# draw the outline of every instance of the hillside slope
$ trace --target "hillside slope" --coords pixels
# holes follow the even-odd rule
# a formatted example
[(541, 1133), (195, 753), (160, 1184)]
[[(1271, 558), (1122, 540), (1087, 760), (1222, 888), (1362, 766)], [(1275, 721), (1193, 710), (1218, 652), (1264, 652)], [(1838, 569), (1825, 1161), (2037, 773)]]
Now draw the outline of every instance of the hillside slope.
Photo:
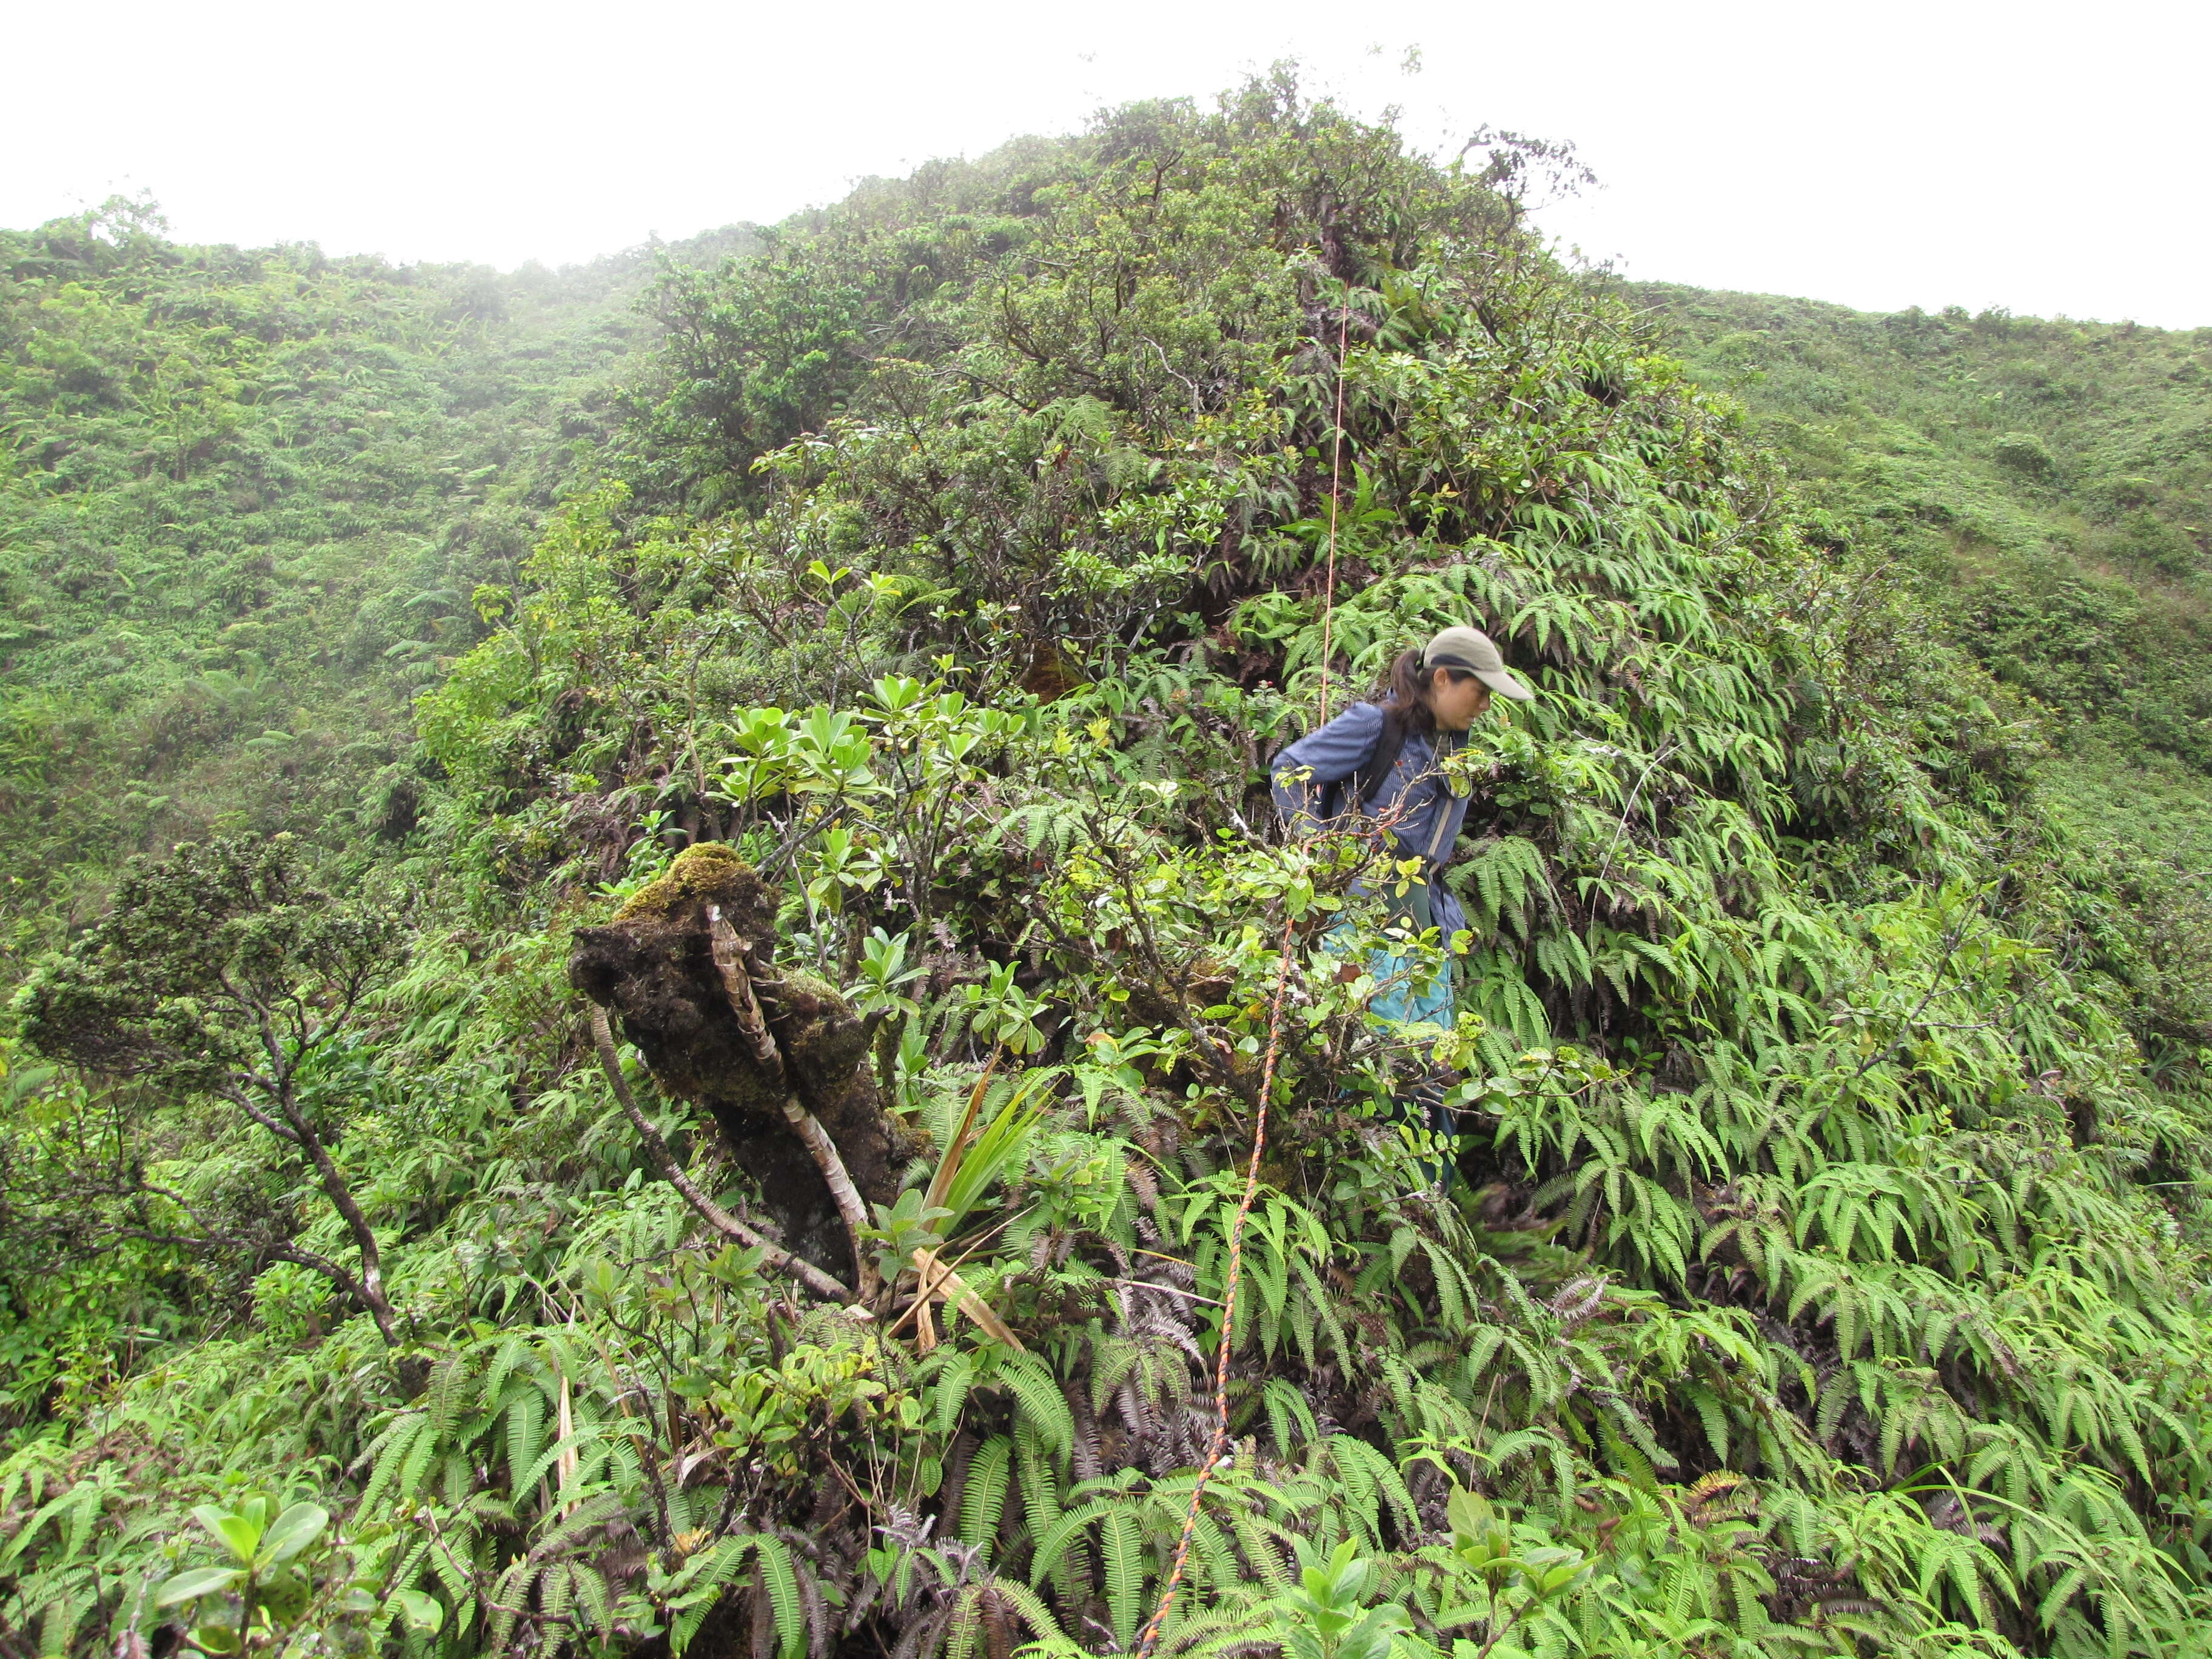
[[(2207, 1097), (2195, 1065), (2147, 1052), (2188, 1010), (2124, 941), (2148, 914), (2045, 805), (2032, 775), (2051, 715), (1981, 665), (1854, 517), (1802, 497), (1732, 400), (1700, 388), (1639, 310), (1555, 265), (1519, 205), (1558, 158), (1518, 141), (1443, 169), (1276, 76), (1223, 98), (1112, 111), (1085, 134), (871, 184), (720, 264), (665, 270), (649, 291), (659, 343), (625, 379), (621, 424), (416, 710), (420, 807), (386, 854), (334, 863), (295, 841), (216, 841), (143, 866), (15, 1001), (0, 1164), (0, 1337), (14, 1368), (0, 1431), (0, 1654), (204, 1650), (947, 1656), (1126, 1652), (1421, 1659), (1638, 1655), (2183, 1655), (2212, 1626)], [(1453, 769), (1474, 826), (1451, 873), (1472, 927), (1419, 937), (1352, 878), (1392, 879), (1359, 836), (1286, 840), (1272, 827), (1265, 762), (1441, 624), (1488, 626), (1540, 695), (1484, 722)], [(1460, 975), (1449, 1027), (1376, 1018), (1381, 946)], [(1434, 1079), (1461, 1115), (1450, 1146), (1414, 1130), (1397, 1103)]]
[(2034, 699), (2052, 744), (2037, 763), (2043, 798), (2135, 912), (2136, 939), (2108, 939), (2105, 965), (2141, 990), (2142, 1031), (2162, 1059), (2189, 1065), (2212, 1036), (2204, 963), (2212, 959), (2212, 328), (2185, 331), (1961, 313), (1868, 314), (1811, 301), (1641, 283), (1628, 288), (1699, 381), (1741, 399), (1815, 514), (1814, 532), (1904, 573), (1941, 616), (1947, 630), (1996, 678)]
[(404, 834), (416, 790), (405, 757), (407, 698), (483, 631), (471, 601), (478, 584), (510, 584), (544, 514), (611, 424), (604, 380), (651, 330), (629, 304), (651, 264), (641, 254), (562, 273), (394, 266), (305, 248), (196, 248), (169, 242), (144, 207), (122, 203), (0, 242), (0, 838), (7, 847), (0, 916), (0, 980), (18, 977), (26, 954), (96, 910), (123, 855), (220, 830), (301, 829), (332, 848)]
[(1643, 284), (1627, 293), (1659, 319), (1698, 380), (1741, 397), (1789, 465), (1808, 502), (1929, 580), (1960, 636), (1996, 676), (2031, 693), (2063, 724), (2073, 748), (2084, 739), (2129, 758), (2168, 755), (2202, 772), (2212, 769), (2212, 710), (2206, 613), (2212, 602), (2212, 327), (2188, 332), (1960, 313), (1869, 315), (1814, 302)]

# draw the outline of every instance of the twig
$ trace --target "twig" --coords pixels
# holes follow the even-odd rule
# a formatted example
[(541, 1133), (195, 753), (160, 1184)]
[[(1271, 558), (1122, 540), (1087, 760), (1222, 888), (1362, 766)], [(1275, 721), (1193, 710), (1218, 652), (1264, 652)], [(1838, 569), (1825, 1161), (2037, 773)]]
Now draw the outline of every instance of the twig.
[(1267, 1142), (1268, 1109), (1278, 1064), (1284, 1002), (1294, 954), (1296, 933), (1294, 919), (1286, 918), (1269, 1022), (1269, 1039), (1263, 1062), (1243, 1193), (1231, 1221), (1214, 1379), (1215, 1425), (1206, 1455), (1199, 1466), (1178, 1542), (1154, 1613), (1143, 1631), (1135, 1650), (1139, 1659), (1152, 1659), (1188, 1564), (1200, 1513), (1204, 1494), (1231, 1441), (1228, 1376), (1233, 1346), (1237, 1304), (1242, 1274), (1242, 1249), (1246, 1221), (1258, 1193), (1260, 1165)]
[[(1504, 1638), (1514, 1629), (1526, 1614), (1540, 1603), (1542, 1598), (1532, 1593), (1504, 1626), (1494, 1632), (1476, 1655), (1474, 1659), (1485, 1659)], [(1490, 1620), (1495, 1622), (1495, 1592), (1492, 1591)]]
[(1613, 856), (1635, 810), (1644, 785), (1654, 770), (1674, 745), (1674, 738), (1669, 738), (1653, 756), (1644, 769), (1629, 797), (1615, 833), (1609, 844), (1593, 887), (1601, 886), (1609, 870)]
[[(1348, 323), (1351, 307), (1351, 284), (1347, 279), (1340, 314), (1340, 342), (1335, 380), (1335, 407), (1332, 434), (1332, 471), (1328, 524), (1328, 546), (1320, 665), (1319, 709), (1322, 724), (1328, 723), (1330, 705), (1329, 678), (1332, 651), (1333, 598), (1336, 574), (1345, 403), (1345, 365), (1348, 344)], [(1144, 1649), (1148, 1653), (1158, 1634), (1158, 1619), (1146, 1632)]]
[(1966, 912), (1952, 928), (1931, 976), (1929, 987), (1898, 1028), (1898, 1034), (1883, 1048), (1867, 1055), (1856, 1070), (1853, 1078), (1863, 1078), (1873, 1066), (1884, 1060), (1903, 1046), (1909, 1030), (1939, 990), (1952, 960), (1965, 939), (1966, 933), (1975, 916), (1973, 912)]
[(730, 1007), (752, 1047), (757, 1062), (784, 1086), (782, 1109), (787, 1121), (817, 1165), (848, 1231), (861, 1299), (871, 1299), (880, 1287), (880, 1278), (863, 1243), (869, 1223), (866, 1209), (830, 1134), (799, 1098), (793, 1077), (760, 1006), (746, 961), (747, 942), (738, 936), (717, 905), (708, 906), (710, 950)]
[(1132, 1288), (1157, 1291), (1209, 1306), (1220, 1307), (1224, 1305), (1220, 1301), (1153, 1281), (1146, 1281), (1124, 1278), (1107, 1277), (1099, 1281)]
[(699, 1188), (681, 1167), (664, 1138), (641, 1110), (622, 1074), (605, 1010), (595, 1005), (591, 1014), (592, 1032), (600, 1063), (618, 1101), (662, 1175), (708, 1224), (727, 1238), (761, 1251), (764, 1265), (789, 1276), (822, 1299), (849, 1304), (855, 1298), (843, 1285), (818, 1268), (775, 1243), (719, 1206)]

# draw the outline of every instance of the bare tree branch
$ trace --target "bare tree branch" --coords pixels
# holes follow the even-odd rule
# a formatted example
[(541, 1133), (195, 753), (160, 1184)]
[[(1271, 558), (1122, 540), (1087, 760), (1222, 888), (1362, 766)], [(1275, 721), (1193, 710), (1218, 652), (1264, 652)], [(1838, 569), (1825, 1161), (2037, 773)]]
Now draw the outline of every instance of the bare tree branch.
[(659, 1170), (698, 1215), (724, 1237), (762, 1252), (764, 1264), (789, 1276), (820, 1298), (850, 1304), (855, 1298), (846, 1286), (811, 1263), (781, 1248), (720, 1207), (691, 1181), (656, 1127), (640, 1109), (623, 1075), (605, 1010), (594, 1004), (589, 1020), (599, 1063), (619, 1103)]

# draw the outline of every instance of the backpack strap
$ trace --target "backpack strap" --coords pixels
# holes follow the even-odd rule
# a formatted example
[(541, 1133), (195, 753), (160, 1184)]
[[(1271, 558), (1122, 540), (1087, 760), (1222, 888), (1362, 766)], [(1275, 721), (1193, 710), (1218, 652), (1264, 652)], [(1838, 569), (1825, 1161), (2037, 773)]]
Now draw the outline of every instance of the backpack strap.
[(1379, 785), (1390, 775), (1402, 750), (1407, 734), (1406, 721), (1386, 709), (1376, 747), (1367, 761), (1345, 781), (1345, 809), (1358, 813), (1371, 800)]

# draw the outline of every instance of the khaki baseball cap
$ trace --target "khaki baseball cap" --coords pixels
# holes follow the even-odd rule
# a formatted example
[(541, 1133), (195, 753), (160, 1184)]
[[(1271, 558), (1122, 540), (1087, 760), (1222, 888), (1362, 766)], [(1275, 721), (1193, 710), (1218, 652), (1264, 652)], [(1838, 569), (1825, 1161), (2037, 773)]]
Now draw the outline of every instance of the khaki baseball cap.
[(1422, 661), (1424, 668), (1449, 667), (1472, 672), (1493, 691), (1514, 701), (1533, 701), (1534, 693), (1507, 671), (1498, 648), (1486, 634), (1470, 627), (1451, 627), (1435, 635), (1423, 649)]

